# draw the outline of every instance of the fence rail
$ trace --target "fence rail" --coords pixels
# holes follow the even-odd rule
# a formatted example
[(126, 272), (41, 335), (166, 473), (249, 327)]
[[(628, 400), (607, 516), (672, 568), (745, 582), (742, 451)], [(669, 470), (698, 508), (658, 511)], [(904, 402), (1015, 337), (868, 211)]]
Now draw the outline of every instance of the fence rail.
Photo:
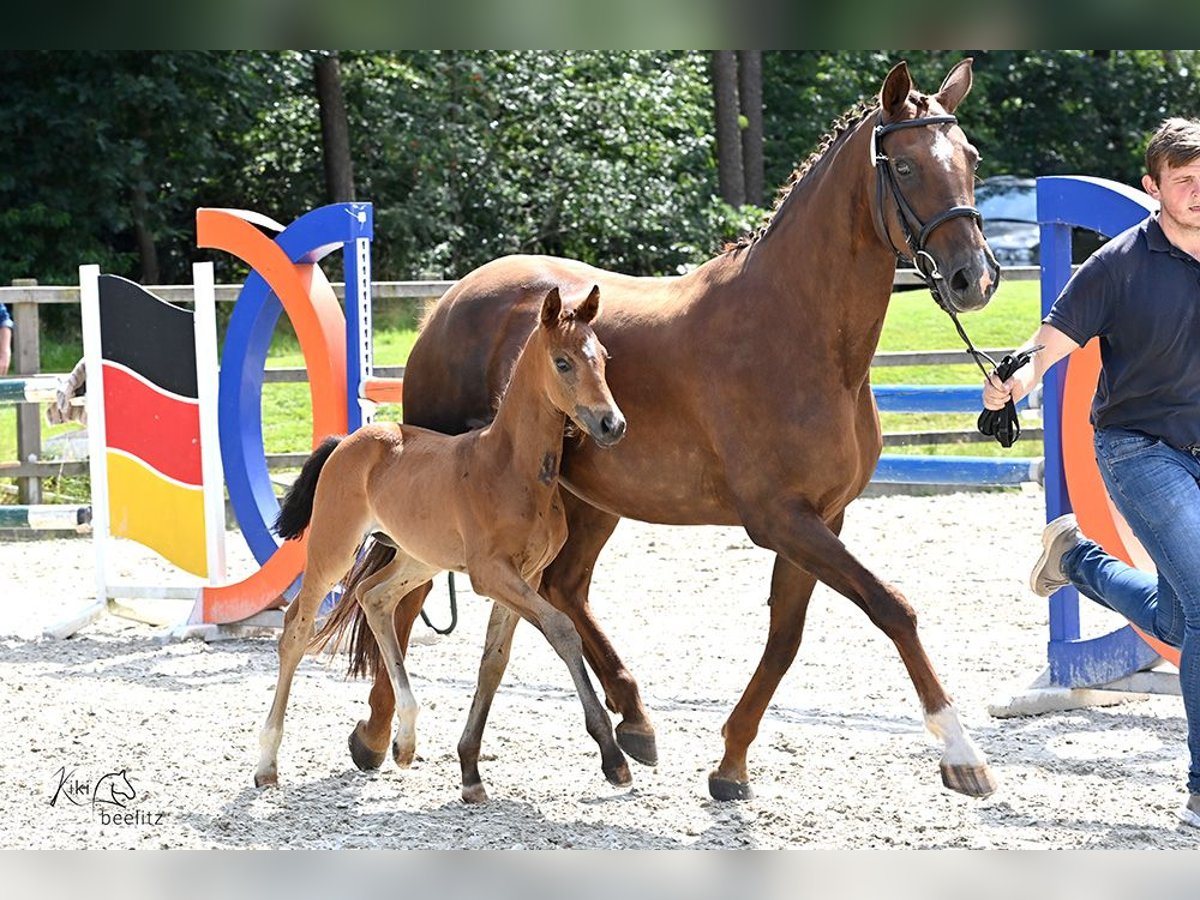
[[(0, 301), (10, 309), (14, 319), (12, 376), (37, 383), (37, 393), (25, 399), (7, 395), (19, 389), (0, 379), (0, 406), (12, 402), (17, 418), (17, 461), (0, 461), (0, 477), (17, 479), (18, 503), (26, 505), (42, 504), (42, 480), (50, 476), (87, 474), (87, 462), (42, 460), (42, 419), (39, 404), (51, 400), (58, 376), (39, 373), (39, 306), (80, 303), (79, 286), (43, 286), (29, 280), (15, 280), (11, 287), (0, 287)], [(372, 300), (386, 302), (436, 299), (455, 282), (447, 281), (372, 282)], [(972, 362), (964, 350), (916, 352), (877, 352), (872, 367), (963, 364)], [(884, 436), (885, 447), (971, 443), (987, 439), (970, 431), (893, 432)], [(191, 303), (192, 286), (160, 285), (146, 288), (163, 299), (177, 303)], [(301, 368), (267, 369), (263, 381), (277, 383), (306, 383), (308, 374)], [(268, 454), (268, 468), (275, 469), (298, 467), (308, 455), (304, 453)], [(1004, 277), (1011, 280), (1035, 280), (1040, 276), (1037, 267), (1005, 268)], [(230, 303), (236, 301), (241, 289), (239, 285), (217, 285), (216, 301)], [(895, 281), (896, 287), (920, 286), (919, 276), (912, 270), (897, 270)], [(403, 377), (404, 366), (379, 366), (375, 372), (382, 377)], [(987, 353), (997, 359), (1009, 349), (986, 349)], [(344, 298), (344, 284), (336, 283), (332, 286), (339, 298)], [(1042, 429), (1025, 429), (1026, 436), (1040, 438)]]

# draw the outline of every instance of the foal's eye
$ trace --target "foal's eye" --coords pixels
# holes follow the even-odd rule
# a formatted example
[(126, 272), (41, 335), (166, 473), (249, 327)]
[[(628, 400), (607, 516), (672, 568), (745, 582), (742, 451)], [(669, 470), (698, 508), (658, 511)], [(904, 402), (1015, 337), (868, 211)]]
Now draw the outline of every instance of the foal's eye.
[(569, 360), (563, 357), (559, 357), (554, 360), (555, 365), (559, 372), (565, 373), (571, 370), (572, 366)]
[(912, 167), (909, 161), (901, 159), (895, 162), (895, 169), (897, 173), (902, 176), (906, 176), (912, 173)]

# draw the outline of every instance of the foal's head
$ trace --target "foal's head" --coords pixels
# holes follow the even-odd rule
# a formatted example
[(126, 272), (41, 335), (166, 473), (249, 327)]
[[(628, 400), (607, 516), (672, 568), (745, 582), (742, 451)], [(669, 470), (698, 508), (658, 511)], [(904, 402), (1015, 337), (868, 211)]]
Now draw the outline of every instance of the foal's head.
[(612, 396), (605, 379), (607, 352), (598, 339), (590, 324), (599, 311), (599, 287), (594, 285), (587, 298), (572, 309), (564, 309), (557, 286), (551, 289), (544, 299), (536, 332), (528, 349), (544, 355), (543, 375), (546, 394), (552, 403), (602, 447), (613, 446), (625, 433), (626, 421)]
[[(926, 95), (917, 90), (904, 62), (892, 68), (881, 89), (875, 165), (888, 170), (879, 174), (876, 217), (881, 216), (887, 239), (907, 256), (923, 256), (916, 265), (928, 272), (932, 265), (941, 274), (943, 301), (958, 312), (981, 308), (988, 302), (999, 279), (999, 267), (984, 238), (974, 202), (974, 171), (981, 157), (952, 116), (972, 86), (971, 59), (965, 59), (950, 71), (936, 94)], [(890, 179), (890, 190), (882, 190)]]

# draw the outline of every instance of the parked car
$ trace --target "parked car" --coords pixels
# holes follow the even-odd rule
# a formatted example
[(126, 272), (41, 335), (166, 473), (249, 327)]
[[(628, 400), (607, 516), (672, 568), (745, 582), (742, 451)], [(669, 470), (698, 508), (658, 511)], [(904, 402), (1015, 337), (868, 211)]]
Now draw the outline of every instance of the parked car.
[[(983, 232), (998, 262), (1003, 266), (1034, 266), (1039, 264), (1040, 235), (1037, 220), (1036, 179), (1006, 175), (1000, 175), (982, 180), (975, 188), (975, 203), (983, 218)], [(1106, 237), (1090, 229), (1072, 228), (1072, 264), (1080, 263), (1105, 242)]]

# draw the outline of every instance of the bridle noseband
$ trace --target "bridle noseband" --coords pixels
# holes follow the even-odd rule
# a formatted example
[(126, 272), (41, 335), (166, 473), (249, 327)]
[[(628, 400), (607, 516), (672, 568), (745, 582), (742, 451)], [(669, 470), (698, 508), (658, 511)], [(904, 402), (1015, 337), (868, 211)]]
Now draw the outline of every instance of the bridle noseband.
[[(922, 223), (904, 196), (895, 178), (890, 158), (882, 148), (882, 139), (892, 132), (908, 128), (957, 123), (956, 117), (948, 114), (924, 117), (883, 124), (880, 112), (880, 122), (872, 129), (870, 149), (871, 161), (876, 173), (876, 204), (874, 212), (876, 228), (886, 240), (900, 262), (911, 265), (920, 274), (938, 305), (953, 315), (953, 310), (943, 293), (944, 278), (940, 272), (934, 259), (925, 248), (930, 235), (937, 227), (954, 218), (970, 217), (982, 228), (982, 217), (977, 208), (969, 206), (953, 206), (937, 214), (926, 223)], [(909, 251), (907, 255), (894, 244), (884, 216), (884, 202), (885, 188), (890, 191), (897, 210), (897, 215)]]

